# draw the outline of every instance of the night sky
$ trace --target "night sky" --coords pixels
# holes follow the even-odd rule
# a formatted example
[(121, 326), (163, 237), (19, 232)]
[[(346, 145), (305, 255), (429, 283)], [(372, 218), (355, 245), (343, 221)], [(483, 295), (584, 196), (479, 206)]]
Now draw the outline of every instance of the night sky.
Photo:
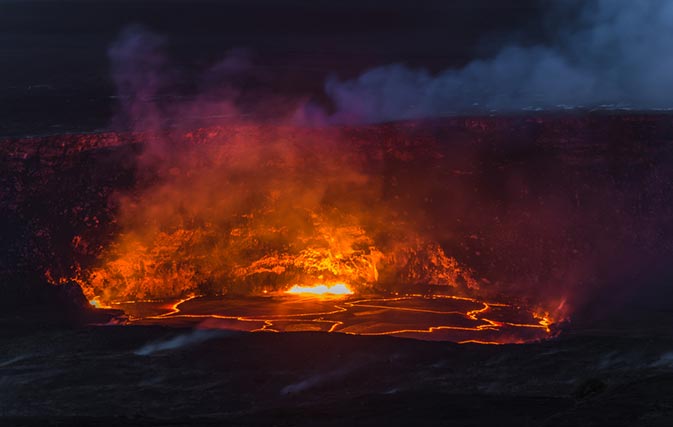
[(549, 11), (542, 7), (545, 2), (529, 0), (516, 2), (466, 1), (389, 2), (383, 9), (378, 1), (146, 1), (57, 1), (0, 1), (0, 100), (0, 134), (47, 133), (69, 130), (88, 130), (107, 126), (113, 112), (115, 88), (111, 78), (108, 48), (128, 25), (138, 25), (165, 38), (172, 66), (181, 70), (201, 70), (219, 61), (232, 49), (244, 49), (262, 76), (257, 83), (275, 92), (307, 94), (321, 98), (326, 78), (334, 73), (341, 78), (352, 78), (372, 67), (396, 63), (438, 71), (448, 67), (461, 67), (475, 58), (491, 56), (507, 42), (536, 43), (551, 40), (556, 23), (547, 19)]
[[(137, 66), (148, 53), (128, 51), (138, 48), (126, 43), (138, 35), (160, 40), (155, 53), (162, 56), (162, 63), (153, 65), (162, 82), (171, 80), (171, 87), (152, 96), (193, 96), (205, 90), (212, 93), (223, 87), (199, 84), (229, 57), (245, 55), (246, 69), (233, 79), (229, 74), (216, 77), (239, 89), (265, 95), (308, 98), (317, 105), (324, 122), (380, 122), (468, 114), (515, 114), (528, 111), (600, 110), (670, 110), (673, 93), (673, 4), (662, 0), (642, 2), (598, 0), (556, 2), (525, 0), (515, 2), (471, 1), (388, 2), (383, 8), (378, 1), (314, 2), (292, 1), (119, 1), (5, 1), (0, 4), (0, 54), (4, 60), (0, 75), (2, 134), (94, 129), (108, 126), (115, 109), (111, 96), (121, 95), (114, 69)], [(115, 45), (126, 52), (119, 58), (110, 53)]]

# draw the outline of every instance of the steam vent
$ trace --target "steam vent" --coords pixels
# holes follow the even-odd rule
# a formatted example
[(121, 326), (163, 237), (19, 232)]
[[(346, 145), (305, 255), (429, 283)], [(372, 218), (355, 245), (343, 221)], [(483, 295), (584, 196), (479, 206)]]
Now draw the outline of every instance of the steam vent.
[(0, 5), (0, 51), (8, 64), (0, 70), (0, 407), (0, 426), (428, 425), (661, 426), (673, 424), (673, 131), (672, 2), (599, 0), (556, 4), (535, 0), (507, 3), (484, 0), (421, 3), (169, 0), (44, 2), (8, 0)]

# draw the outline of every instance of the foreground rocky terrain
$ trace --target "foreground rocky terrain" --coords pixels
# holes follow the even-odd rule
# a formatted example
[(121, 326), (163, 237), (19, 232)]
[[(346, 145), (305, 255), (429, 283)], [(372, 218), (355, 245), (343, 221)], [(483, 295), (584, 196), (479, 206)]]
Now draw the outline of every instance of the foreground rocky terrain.
[(670, 337), (572, 334), (541, 343), (498, 346), (428, 342), (384, 337), (366, 337), (321, 333), (236, 333), (220, 331), (108, 326), (68, 330), (29, 331), (2, 327), (0, 353), (0, 424), (16, 426), (71, 425), (137, 426), (228, 425), (440, 425), (451, 422), (459, 425), (632, 426), (664, 426), (673, 421), (673, 342)]

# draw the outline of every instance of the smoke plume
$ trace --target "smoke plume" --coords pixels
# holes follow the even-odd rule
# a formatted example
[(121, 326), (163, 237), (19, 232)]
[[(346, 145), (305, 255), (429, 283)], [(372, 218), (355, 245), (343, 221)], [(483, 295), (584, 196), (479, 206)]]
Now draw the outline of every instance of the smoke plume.
[(109, 52), (119, 90), (121, 123), (149, 135), (138, 163), (138, 179), (135, 190), (117, 195), (119, 235), (101, 254), (101, 261), (87, 278), (86, 296), (104, 301), (185, 296), (200, 293), (255, 293), (284, 290), (293, 284), (348, 283), (362, 293), (382, 288), (394, 292), (396, 285), (439, 285), (461, 292), (476, 290), (510, 298), (527, 297), (561, 316), (615, 278), (639, 273), (642, 260), (659, 249), (660, 214), (670, 199), (666, 185), (669, 167), (648, 166), (627, 185), (620, 169), (583, 169), (575, 163), (567, 165), (536, 124), (517, 130), (496, 129), (484, 144), (474, 144), (468, 131), (448, 134), (443, 130), (409, 126), (360, 128), (330, 127), (323, 124), (380, 121), (495, 110), (509, 112), (529, 108), (557, 109), (563, 105), (586, 106), (623, 102), (639, 108), (666, 107), (670, 62), (665, 54), (673, 37), (667, 19), (673, 8), (664, 2), (595, 2), (585, 5), (552, 45), (506, 45), (496, 56), (437, 74), (395, 65), (370, 70), (353, 81), (328, 80), (326, 90), (337, 108), (332, 114), (302, 99), (257, 92), (245, 80), (256, 78), (246, 52), (236, 51), (195, 79), (195, 87), (188, 88), (162, 51), (162, 39), (138, 28), (125, 31)]
[(182, 96), (179, 105), (173, 102), (170, 108), (164, 101), (176, 98), (179, 76), (160, 52), (164, 42), (162, 38), (138, 27), (129, 27), (109, 51), (123, 111), (136, 123), (147, 125), (159, 110), (162, 118), (218, 117), (223, 120), (251, 115), (304, 124), (341, 123), (367, 123), (454, 115), (576, 109), (670, 109), (673, 91), (673, 5), (667, 1), (592, 0), (584, 2), (566, 2), (550, 5), (545, 21), (553, 28), (553, 34), (544, 41), (524, 40), (504, 44), (490, 57), (476, 59), (459, 68), (451, 68), (435, 73), (423, 68), (411, 68), (401, 63), (386, 65), (367, 70), (354, 79), (340, 80), (336, 74), (325, 81), (324, 90), (332, 105), (328, 109), (307, 101), (312, 94), (291, 98), (257, 92), (253, 89), (256, 73), (246, 52), (234, 50), (220, 63), (207, 70), (198, 79), (201, 83), (193, 91), (189, 103)]
[(229, 335), (225, 331), (219, 330), (201, 329), (197, 329), (186, 333), (178, 335), (166, 340), (149, 343), (144, 345), (133, 353), (140, 356), (149, 356), (158, 352), (178, 349), (203, 343), (203, 342)]
[[(119, 233), (115, 241), (102, 251), (100, 265), (88, 273), (85, 290), (87, 296), (105, 302), (133, 299), (178, 297), (196, 294), (220, 293), (250, 294), (284, 290), (296, 284), (307, 285), (345, 283), (364, 293), (382, 284), (400, 283), (474, 288), (478, 287), (470, 271), (448, 256), (417, 219), (410, 217), (411, 204), (384, 192), (384, 156), (381, 147), (367, 148), (366, 142), (342, 129), (295, 126), (294, 111), (302, 100), (283, 100), (268, 94), (260, 104), (248, 103), (248, 94), (237, 81), (249, 70), (245, 56), (235, 52), (207, 71), (195, 95), (181, 96), (177, 73), (163, 53), (159, 38), (135, 27), (126, 31), (109, 51), (121, 99), (121, 121), (148, 136), (138, 163), (138, 177), (134, 191), (117, 194)], [(269, 113), (277, 107), (289, 111), (286, 115)]]
[(461, 68), (450, 68), (435, 74), (423, 69), (413, 69), (401, 64), (388, 65), (368, 70), (355, 79), (344, 81), (334, 77), (325, 82), (325, 90), (334, 103), (336, 112), (329, 117), (332, 122), (374, 122), (475, 113), (507, 113), (531, 110), (560, 110), (570, 108), (612, 108), (653, 109), (670, 108), (673, 95), (673, 3), (666, 0), (639, 1), (621, 0), (597, 0), (582, 2), (578, 13), (570, 13), (567, 9), (577, 6), (577, 2), (561, 2), (552, 7), (550, 21), (573, 18), (563, 22), (557, 36), (545, 44), (509, 44), (503, 47), (491, 58), (474, 60)]

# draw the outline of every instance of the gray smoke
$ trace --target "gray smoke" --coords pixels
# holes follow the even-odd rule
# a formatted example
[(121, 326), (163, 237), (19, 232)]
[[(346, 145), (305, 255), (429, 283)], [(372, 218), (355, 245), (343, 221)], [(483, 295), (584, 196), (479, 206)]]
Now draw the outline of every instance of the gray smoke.
[(153, 101), (166, 86), (169, 79), (166, 75), (167, 62), (161, 51), (164, 44), (163, 38), (138, 26), (129, 26), (122, 31), (118, 40), (110, 46), (108, 53), (112, 70), (112, 77), (117, 89), (117, 97), (120, 109), (116, 120), (133, 124), (140, 123), (145, 127), (152, 126), (159, 128), (161, 117)]
[(178, 349), (202, 343), (206, 341), (228, 335), (227, 331), (219, 330), (198, 329), (187, 333), (178, 335), (164, 341), (153, 342), (146, 344), (133, 353), (140, 356), (148, 356), (158, 352)]
[(375, 122), (470, 113), (513, 112), (531, 110), (555, 110), (571, 108), (600, 108), (667, 109), (673, 107), (673, 2), (668, 0), (595, 0), (581, 3), (580, 13), (569, 14), (567, 9), (578, 3), (559, 2), (554, 5), (556, 18), (573, 15), (573, 19), (566, 22), (552, 42), (536, 45), (511, 44), (503, 47), (492, 58), (476, 60), (459, 69), (447, 69), (435, 75), (424, 69), (414, 69), (398, 64), (371, 69), (352, 80), (328, 79), (325, 88), (337, 111), (328, 119), (333, 122)]

